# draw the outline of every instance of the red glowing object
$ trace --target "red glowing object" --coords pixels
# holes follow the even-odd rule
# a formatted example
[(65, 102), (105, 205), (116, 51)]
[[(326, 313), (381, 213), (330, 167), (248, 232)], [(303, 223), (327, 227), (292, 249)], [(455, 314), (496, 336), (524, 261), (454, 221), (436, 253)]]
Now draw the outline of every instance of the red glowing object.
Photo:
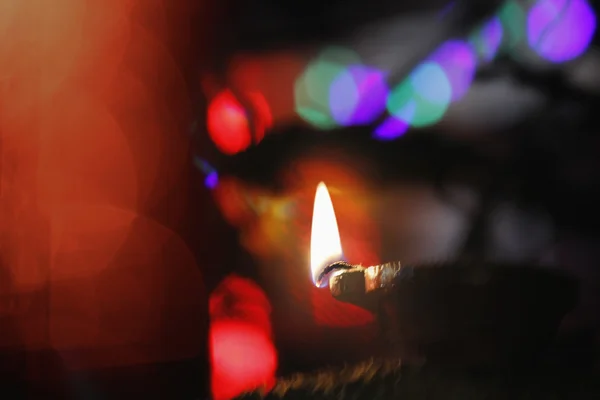
[(275, 382), (275, 373), (277, 366), (277, 356), (276, 351), (270, 339), (260, 328), (248, 323), (232, 320), (222, 320), (211, 323), (210, 339), (212, 374), (212, 391), (214, 400), (227, 400), (249, 391), (259, 388), (270, 390)]
[(234, 275), (230, 275), (222, 281), (219, 285), (212, 293), (210, 297), (210, 315), (212, 320), (234, 319), (237, 321), (242, 321), (260, 328), (264, 333), (270, 336), (271, 332), (271, 324), (270, 320), (271, 306), (268, 299), (260, 287), (251, 280)]
[(253, 143), (259, 143), (264, 137), (265, 132), (272, 124), (272, 116), (268, 104), (261, 93), (257, 92), (248, 93), (246, 97), (254, 112), (252, 125), (249, 114), (233, 93), (229, 90), (224, 90), (214, 97), (208, 108), (207, 123), (208, 132), (212, 140), (220, 151), (230, 156), (245, 150)]
[(262, 93), (258, 92), (254, 92), (247, 94), (254, 108), (256, 113), (255, 142), (258, 143), (264, 138), (265, 131), (272, 127), (273, 123), (273, 118), (270, 109), (269, 105), (266, 100)]
[(270, 390), (275, 382), (275, 371), (277, 367), (277, 354), (271, 339), (270, 302), (260, 287), (251, 280), (234, 275), (230, 275), (222, 281), (210, 295), (210, 316), (211, 320), (210, 339), (213, 396), (215, 400), (228, 400), (246, 392), (259, 388)]
[(220, 93), (213, 99), (208, 108), (207, 122), (208, 132), (211, 138), (219, 150), (225, 154), (232, 155), (241, 152), (250, 146), (252, 137), (249, 125), (249, 120), (246, 112), (243, 107), (229, 90)]

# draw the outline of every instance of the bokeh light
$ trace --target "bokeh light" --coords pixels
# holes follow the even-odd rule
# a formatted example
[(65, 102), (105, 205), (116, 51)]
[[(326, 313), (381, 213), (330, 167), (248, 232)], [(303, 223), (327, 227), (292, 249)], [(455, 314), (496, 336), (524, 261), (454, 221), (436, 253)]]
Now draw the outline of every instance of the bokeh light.
[[(392, 90), (387, 102), (387, 110), (394, 116), (399, 119), (408, 123), (414, 127), (424, 127), (438, 122), (443, 116), (448, 107), (452, 97), (452, 88), (449, 80), (445, 72), (438, 64), (429, 61), (420, 65), (416, 70), (412, 72), (408, 79)], [(414, 113), (406, 112), (412, 107), (414, 107)], [(410, 104), (414, 101), (414, 105)], [(406, 119), (410, 116), (410, 120)]]
[(336, 122), (342, 126), (361, 125), (368, 124), (377, 118), (385, 109), (385, 104), (387, 96), (389, 92), (384, 73), (376, 69), (360, 65), (354, 65), (341, 72), (333, 82), (330, 88), (329, 101), (332, 115)]
[(271, 307), (269, 300), (260, 287), (251, 280), (234, 275), (230, 275), (224, 279), (211, 294), (209, 306), (211, 323), (210, 330), (210, 343), (213, 399), (227, 400), (258, 388), (270, 389), (274, 384), (277, 365), (277, 353), (273, 344), (270, 319)]
[(330, 88), (335, 79), (346, 70), (349, 65), (360, 65), (360, 60), (358, 56), (350, 50), (340, 47), (331, 47), (325, 49), (315, 60), (311, 62), (300, 77), (296, 80), (294, 90), (295, 106), (297, 114), (307, 122), (316, 127), (322, 129), (330, 129), (334, 128), (338, 125), (335, 119), (332, 115), (329, 102), (330, 96)]
[(250, 103), (253, 108), (254, 113), (253, 117), (254, 121), (254, 136), (255, 134), (254, 142), (259, 143), (264, 138), (265, 134), (273, 125), (273, 118), (269, 104), (262, 93), (257, 91), (253, 91), (246, 94)]
[(392, 140), (398, 138), (408, 131), (410, 127), (408, 122), (413, 118), (415, 106), (415, 103), (411, 101), (399, 112), (404, 115), (401, 119), (394, 116), (389, 117), (377, 127), (373, 134), (373, 137), (380, 140)]
[(249, 119), (245, 110), (231, 91), (227, 90), (218, 94), (211, 102), (208, 108), (207, 123), (208, 132), (212, 140), (220, 151), (226, 154), (231, 155), (238, 153), (248, 148), (252, 141)]
[(214, 97), (208, 107), (207, 116), (207, 128), (210, 137), (220, 151), (228, 155), (233, 155), (245, 150), (253, 143), (259, 143), (264, 137), (266, 129), (270, 128), (273, 122), (268, 104), (260, 92), (253, 92), (244, 94), (254, 113), (251, 118), (249, 113), (234, 94), (229, 90), (223, 90)]
[(515, 0), (507, 0), (497, 13), (497, 16), (502, 26), (503, 35), (502, 33), (501, 51), (509, 52), (522, 42), (525, 36), (526, 16), (522, 6)]
[(386, 106), (391, 116), (384, 120), (373, 132), (373, 137), (380, 140), (393, 140), (404, 134), (411, 127), (424, 127), (438, 122), (444, 115), (451, 101), (460, 100), (468, 91), (474, 78), (477, 66), (477, 59), (473, 47), (465, 41), (454, 39), (445, 42), (423, 63), (415, 69), (407, 79), (393, 90), (388, 96)]
[[(206, 294), (199, 267), (191, 250), (180, 236), (154, 219), (142, 216), (135, 212), (114, 207), (85, 205), (65, 208), (52, 216), (53, 241), (58, 242), (52, 252), (51, 271), (52, 281), (49, 287), (47, 338), (54, 349), (59, 351), (70, 369), (111, 367), (116, 365), (141, 364), (192, 357), (203, 347), (197, 340), (205, 333), (200, 322), (204, 317), (197, 311), (206, 309)], [(70, 356), (72, 350), (78, 348), (98, 349), (91, 355), (80, 357)], [(167, 336), (178, 340), (165, 341)], [(171, 260), (172, 264), (165, 264), (163, 260)], [(178, 293), (170, 298), (169, 293)], [(162, 323), (167, 318), (170, 324)]]
[[(459, 40), (449, 40), (440, 46), (432, 55), (429, 59), (441, 67), (447, 78), (451, 88), (451, 100), (456, 101), (463, 97), (468, 90), (473, 80), (477, 64), (477, 60), (473, 48), (469, 43)], [(443, 93), (444, 88), (439, 88), (435, 95), (446, 96)], [(426, 73), (433, 77), (435, 73), (432, 68), (431, 71)]]
[(247, 392), (260, 388), (271, 388), (275, 381), (274, 375), (277, 365), (277, 358), (275, 348), (269, 337), (254, 325), (238, 321), (223, 320), (211, 324), (210, 333), (210, 339), (212, 370), (212, 383), (213, 398), (217, 400), (228, 400)]
[[(190, 95), (182, 74), (180, 51), (187, 47), (185, 36), (175, 34), (185, 31), (191, 8), (180, 2), (171, 6), (167, 17), (160, 2), (56, 0), (48, 4), (9, 0), (0, 5), (0, 75), (3, 85), (0, 94), (0, 141), (2, 149), (2, 239), (2, 284), (0, 296), (11, 303), (16, 300), (19, 312), (10, 317), (0, 338), (0, 347), (30, 354), (47, 353), (62, 364), (59, 372), (167, 362), (202, 355), (205, 331), (200, 322), (206, 299), (200, 268), (184, 240), (177, 233), (189, 200), (183, 172), (186, 167), (189, 141), (180, 131), (192, 117)], [(53, 361), (39, 368), (17, 368), (21, 379), (30, 383), (52, 370)]]
[(206, 176), (205, 181), (205, 186), (210, 189), (214, 189), (217, 185), (219, 180), (218, 178), (218, 174), (216, 171), (212, 171)]
[(471, 37), (470, 41), (475, 48), (479, 59), (483, 61), (488, 62), (495, 58), (502, 43), (503, 37), (503, 28), (501, 20), (497, 17), (495, 17), (482, 26), (483, 27), (473, 35)]
[[(229, 65), (226, 77), (227, 82), (241, 93), (249, 93), (251, 98), (252, 93), (260, 94), (261, 100), (252, 100), (257, 110), (257, 114), (265, 114), (267, 120), (282, 125), (286, 125), (297, 120), (294, 95), (294, 84), (305, 69), (308, 61), (304, 55), (300, 52), (291, 49), (287, 50), (256, 54), (242, 54), (234, 56)], [(208, 94), (211, 88), (205, 84), (204, 92)], [(268, 113), (264, 113), (260, 108), (266, 105)]]
[(596, 15), (586, 0), (539, 0), (530, 10), (527, 20), (527, 36), (530, 47), (543, 58), (552, 62), (559, 63), (571, 60), (583, 54), (592, 40), (596, 27)]
[(213, 192), (214, 198), (220, 212), (227, 222), (234, 227), (241, 228), (249, 224), (249, 223), (255, 215), (247, 200), (248, 197), (246, 187), (242, 182), (237, 179), (225, 176), (221, 180), (219, 184)]
[(194, 156), (193, 161), (194, 166), (202, 173), (205, 178), (204, 182), (205, 186), (209, 189), (213, 189), (217, 186), (219, 182), (219, 178), (218, 173), (215, 168), (211, 166), (208, 162), (197, 156)]

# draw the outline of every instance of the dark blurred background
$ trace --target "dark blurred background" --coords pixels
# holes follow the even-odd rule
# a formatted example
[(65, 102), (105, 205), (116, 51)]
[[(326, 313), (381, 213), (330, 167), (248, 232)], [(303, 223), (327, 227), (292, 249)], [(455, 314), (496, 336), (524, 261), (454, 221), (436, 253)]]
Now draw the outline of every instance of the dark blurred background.
[(596, 110), (600, 93), (600, 61), (596, 31), (597, 5), (586, 0), (430, 1), (311, 1), (233, 0), (225, 2), (140, 0), (108, 1), (60, 0), (51, 6), (7, 0), (0, 21), (1, 232), (3, 325), (0, 336), (3, 376), (26, 398), (207, 398), (211, 388), (216, 399), (228, 399), (243, 391), (271, 385), (275, 375), (364, 359), (377, 352), (378, 326), (369, 311), (335, 301), (326, 289), (317, 289), (311, 279), (310, 230), (316, 184), (324, 180), (332, 197), (345, 259), (366, 265), (397, 259), (409, 264), (446, 262), (467, 257), (482, 262), (528, 263), (572, 273), (581, 284), (578, 306), (564, 319), (560, 334), (566, 362), (587, 367), (597, 363), (599, 285), (598, 254), (598, 121)]

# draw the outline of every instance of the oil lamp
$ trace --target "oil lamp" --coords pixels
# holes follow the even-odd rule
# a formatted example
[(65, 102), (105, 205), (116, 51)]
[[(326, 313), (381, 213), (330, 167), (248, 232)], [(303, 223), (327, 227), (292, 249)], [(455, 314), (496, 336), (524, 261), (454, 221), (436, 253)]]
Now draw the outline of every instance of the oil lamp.
[(387, 356), (401, 357), (406, 362), (426, 359), (430, 362), (447, 363), (456, 366), (501, 366), (530, 365), (551, 345), (563, 316), (576, 305), (578, 288), (575, 280), (559, 272), (528, 265), (503, 265), (471, 260), (431, 265), (402, 265), (399, 261), (370, 266), (355, 265), (343, 260), (343, 252), (332, 202), (324, 183), (320, 183), (316, 191), (311, 240), (311, 266), (313, 281), (318, 287), (328, 287), (334, 299), (363, 307), (376, 315)]

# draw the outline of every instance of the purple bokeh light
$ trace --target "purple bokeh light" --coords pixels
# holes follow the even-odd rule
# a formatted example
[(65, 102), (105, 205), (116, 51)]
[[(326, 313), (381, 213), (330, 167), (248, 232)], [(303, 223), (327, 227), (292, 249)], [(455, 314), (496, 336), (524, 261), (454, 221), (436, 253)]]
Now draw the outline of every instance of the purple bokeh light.
[(483, 41), (485, 48), (481, 49), (482, 51), (482, 56), (485, 61), (490, 61), (496, 56), (501, 43), (503, 38), (503, 29), (502, 24), (499, 18), (494, 18), (485, 24), (483, 28), (481, 33)]
[(209, 189), (214, 189), (218, 184), (219, 178), (218, 180), (218, 175), (216, 171), (212, 171), (206, 176), (205, 181), (205, 186)]
[(339, 74), (330, 86), (329, 101), (331, 114), (338, 124), (346, 126), (367, 124), (373, 121), (385, 110), (386, 100), (389, 92), (384, 73), (377, 69), (360, 65), (354, 65), (349, 67)]
[(476, 71), (477, 61), (475, 53), (471, 45), (464, 41), (458, 40), (449, 40), (443, 44), (433, 53), (429, 59), (439, 65), (446, 74), (452, 90), (451, 99), (455, 101), (463, 97), (468, 90), (473, 80)]
[(389, 117), (379, 125), (373, 133), (373, 138), (385, 141), (393, 140), (401, 136), (407, 132), (410, 127), (410, 123), (416, 111), (416, 104), (414, 101), (410, 101), (396, 114)]
[(569, 61), (583, 54), (589, 45), (595, 33), (597, 22), (594, 12), (586, 0), (539, 0), (530, 10), (527, 21), (527, 33), (529, 46), (546, 60), (557, 63)]

